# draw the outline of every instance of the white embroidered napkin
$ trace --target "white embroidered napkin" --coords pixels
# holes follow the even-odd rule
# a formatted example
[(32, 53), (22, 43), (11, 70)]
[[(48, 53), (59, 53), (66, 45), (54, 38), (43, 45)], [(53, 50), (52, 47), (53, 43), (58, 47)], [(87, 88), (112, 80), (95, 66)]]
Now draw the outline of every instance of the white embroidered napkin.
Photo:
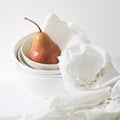
[(110, 94), (109, 87), (105, 87), (105, 88), (99, 90), (86, 92), (81, 92), (76, 94), (72, 94), (63, 96), (56, 96), (49, 99), (42, 105), (39, 112), (35, 114), (22, 116), (23, 117), (19, 120), (49, 120), (53, 119), (58, 120), (67, 120), (73, 113), (73, 117), (76, 111), (84, 109), (89, 109), (98, 105), (107, 99), (107, 98)]
[(52, 13), (50, 13), (46, 18), (44, 22), (43, 28), (44, 32), (48, 33), (48, 34), (56, 44), (58, 44), (61, 50), (63, 50), (71, 37), (72, 37), (73, 33), (72, 32), (69, 28), (66, 22), (60, 20), (57, 15), (56, 15)]
[[(93, 89), (97, 89), (103, 86), (108, 83), (108, 81), (120, 74), (119, 73), (113, 65), (110, 58), (109, 54), (103, 49), (90, 43), (85, 39), (81, 38), (81, 36), (79, 35), (74, 35), (74, 37), (70, 40), (68, 44), (62, 53), (58, 58), (60, 62), (59, 61), (59, 66), (63, 77), (63, 81), (66, 88), (69, 93), (76, 92), (83, 90)], [(111, 84), (113, 84), (117, 81), (112, 80), (114, 81), (109, 82), (109, 86)]]

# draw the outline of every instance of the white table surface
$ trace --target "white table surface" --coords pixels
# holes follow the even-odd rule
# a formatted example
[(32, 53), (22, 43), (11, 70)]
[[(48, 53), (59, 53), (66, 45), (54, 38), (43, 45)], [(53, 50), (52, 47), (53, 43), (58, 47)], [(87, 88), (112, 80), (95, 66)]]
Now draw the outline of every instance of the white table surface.
[(19, 83), (19, 77), (15, 74), (10, 74), (12, 73), (8, 74), (8, 73), (6, 74), (0, 74), (0, 118), (3, 117), (14, 116), (22, 114), (27, 114), (35, 112), (38, 112), (41, 105), (41, 103), (45, 100), (42, 97), (38, 96), (23, 88)]

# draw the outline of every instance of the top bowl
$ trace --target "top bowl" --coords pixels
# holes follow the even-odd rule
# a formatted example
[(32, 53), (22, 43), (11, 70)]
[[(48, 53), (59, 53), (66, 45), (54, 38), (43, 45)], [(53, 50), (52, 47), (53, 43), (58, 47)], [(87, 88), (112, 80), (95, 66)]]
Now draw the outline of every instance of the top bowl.
[(40, 75), (38, 74), (42, 75), (40, 74), (44, 75), (42, 74), (47, 75), (54, 75), (59, 74), (60, 76), (61, 73), (59, 69), (51, 70), (37, 69), (35, 69), (26, 64), (25, 60), (24, 62), (23, 56), (22, 56), (20, 51), (21, 47), (22, 44), (24, 40), (29, 39), (33, 39), (34, 33), (30, 33), (32, 34), (29, 34), (25, 36), (18, 41), (16, 43), (14, 49), (14, 57), (15, 65), (25, 71), (32, 74), (35, 74)]
[(29, 52), (32, 45), (32, 40), (33, 42), (34, 33), (33, 36), (29, 37), (25, 39), (24, 40), (21, 46), (20, 50), (23, 57), (23, 58), (27, 64), (31, 67), (35, 69), (41, 69), (48, 70), (52, 70), (59, 69), (58, 64), (44, 64), (36, 62), (35, 62), (29, 58)]

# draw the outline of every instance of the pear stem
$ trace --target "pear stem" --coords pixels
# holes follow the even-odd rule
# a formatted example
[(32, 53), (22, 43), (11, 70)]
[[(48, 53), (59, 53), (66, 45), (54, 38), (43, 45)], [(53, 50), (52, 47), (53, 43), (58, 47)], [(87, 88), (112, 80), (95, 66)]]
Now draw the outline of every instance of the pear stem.
[(32, 20), (28, 18), (25, 17), (25, 20), (27, 20), (31, 22), (37, 26), (40, 32), (42, 32), (42, 31), (38, 24)]

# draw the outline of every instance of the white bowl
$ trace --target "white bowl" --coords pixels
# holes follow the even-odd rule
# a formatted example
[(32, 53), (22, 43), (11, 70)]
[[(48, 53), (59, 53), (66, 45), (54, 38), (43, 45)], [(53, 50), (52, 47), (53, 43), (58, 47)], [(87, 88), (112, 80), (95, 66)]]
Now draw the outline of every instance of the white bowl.
[(21, 83), (22, 87), (37, 95), (44, 97), (42, 98), (47, 98), (58, 95), (62, 95), (67, 94), (67, 91), (66, 91), (61, 77), (46, 77), (43, 75), (39, 75), (31, 74), (25, 71), (21, 71), (21, 69), (18, 69), (18, 73), (20, 81), (19, 82)]
[(63, 83), (61, 74), (59, 69), (55, 70), (37, 70), (32, 68), (27, 65), (26, 64), (21, 55), (20, 49), (19, 49), (24, 40), (29, 39), (33, 37), (33, 34), (30, 34), (26, 36), (19, 40), (16, 44), (14, 48), (14, 57), (15, 65), (17, 69), (16, 70), (16, 74), (18, 74), (18, 78), (22, 86), (35, 94), (42, 96), (45, 98), (51, 97), (52, 96), (66, 94), (66, 89), (65, 91), (64, 85)]
[(52, 75), (50, 74), (61, 74), (60, 70), (59, 69), (53, 70), (45, 70), (39, 69), (39, 70), (31, 68), (31, 67), (27, 65), (23, 59), (22, 55), (20, 59), (22, 60), (22, 64), (18, 58), (18, 53), (19, 49), (21, 46), (21, 45), (25, 39), (32, 39), (34, 34), (33, 32), (32, 34), (30, 34), (22, 38), (15, 44), (14, 51), (14, 59), (17, 66), (18, 66), (24, 70), (31, 73), (36, 74), (46, 74), (44, 75), (48, 74)]
[(38, 69), (53, 70), (51, 69), (55, 70), (53, 69), (59, 69), (58, 64), (44, 64), (36, 62), (35, 62), (29, 58), (29, 52), (32, 45), (33, 38), (31, 39), (32, 38), (28, 38), (24, 39), (24, 40), (21, 46), (21, 53), (23, 57), (23, 58), (27, 64), (33, 68)]

